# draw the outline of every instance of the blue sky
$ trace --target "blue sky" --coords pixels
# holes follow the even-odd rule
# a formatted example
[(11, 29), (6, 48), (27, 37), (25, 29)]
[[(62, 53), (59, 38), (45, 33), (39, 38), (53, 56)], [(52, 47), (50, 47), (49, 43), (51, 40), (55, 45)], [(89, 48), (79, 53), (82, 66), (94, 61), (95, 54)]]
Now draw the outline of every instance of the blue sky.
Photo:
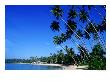
[[(5, 36), (6, 47), (5, 45), (6, 51), (5, 50), (6, 56), (6, 58), (28, 58), (32, 56), (39, 56), (37, 57), (44, 56), (49, 56), (51, 52), (52, 53), (53, 53), (62, 48), (58, 47), (60, 46), (55, 46), (53, 43), (53, 39), (51, 38), (55, 35), (60, 35), (58, 34), (60, 33), (51, 31), (50, 26), (51, 23), (54, 18), (50, 11), (52, 6), (41, 6), (43, 5), (35, 6), (16, 6), (12, 5), (14, 6), (6, 6), (5, 9), (6, 9), (5, 12), (6, 13), (5, 18), (6, 21), (5, 22), (6, 27), (5, 28), (5, 32), (6, 38)], [(75, 45), (70, 45), (72, 44), (71, 41), (68, 41), (64, 43), (61, 45), (65, 45), (66, 44), (71, 47), (74, 47), (74, 51), (77, 53), (78, 52)], [(100, 22), (99, 18), (98, 18), (99, 16), (95, 15), (96, 13), (94, 10), (92, 13), (93, 14), (96, 16), (92, 16), (90, 17), (94, 19), (98, 22)], [(63, 11), (66, 12), (68, 11), (68, 7), (67, 6), (63, 6), (61, 7), (65, 10)], [(64, 27), (64, 22), (61, 22), (61, 26)], [(102, 10), (98, 10), (103, 14), (105, 14)], [(64, 19), (66, 19), (66, 14), (64, 14)], [(65, 31), (64, 29), (61, 30)], [(89, 49), (89, 46), (88, 47)]]

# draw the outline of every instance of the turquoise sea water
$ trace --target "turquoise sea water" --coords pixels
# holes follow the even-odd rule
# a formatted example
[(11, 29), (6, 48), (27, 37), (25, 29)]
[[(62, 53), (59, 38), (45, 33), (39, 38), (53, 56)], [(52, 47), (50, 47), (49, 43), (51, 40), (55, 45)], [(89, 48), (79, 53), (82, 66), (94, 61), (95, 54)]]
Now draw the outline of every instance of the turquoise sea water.
[(59, 66), (47, 66), (39, 65), (25, 64), (5, 64), (5, 70), (62, 70), (63, 68)]

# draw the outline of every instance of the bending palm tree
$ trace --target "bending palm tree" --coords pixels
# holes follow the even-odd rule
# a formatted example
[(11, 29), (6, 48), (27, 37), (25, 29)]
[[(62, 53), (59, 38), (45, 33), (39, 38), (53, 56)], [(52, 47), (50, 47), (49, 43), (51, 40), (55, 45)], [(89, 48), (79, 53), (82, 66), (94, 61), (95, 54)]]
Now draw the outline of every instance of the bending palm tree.
[[(73, 8), (71, 9), (70, 10), (68, 14), (70, 15), (68, 16), (69, 19), (74, 19), (80, 13), (76, 12), (76, 10), (73, 10)], [(86, 13), (84, 15), (83, 14), (80, 14), (80, 16), (83, 16), (79, 19), (83, 21), (88, 21), (86, 20), (86, 16), (88, 16), (88, 14)], [(83, 28), (83, 26), (80, 23), (79, 24), (82, 27), (82, 29), (84, 29), (86, 36), (88, 36), (88, 38), (90, 38), (90, 34), (86, 30), (85, 28)], [(83, 37), (83, 34), (81, 34), (81, 31), (78, 30), (77, 32), (77, 34), (79, 37), (76, 36), (78, 39), (81, 39), (79, 37)], [(84, 45), (87, 51), (87, 47)], [(89, 7), (90, 9), (91, 7)], [(81, 11), (84, 12), (84, 11)], [(84, 20), (83, 17), (84, 17)], [(85, 42), (84, 42), (85, 45)], [(92, 49), (92, 46), (91, 49)], [(82, 38), (83, 39), (83, 38)], [(84, 41), (84, 40), (83, 40)]]
[[(77, 37), (80, 38), (74, 31), (76, 28), (76, 23), (74, 21), (68, 20), (68, 23), (67, 23), (61, 18), (66, 24), (69, 28), (71, 31), (72, 29), (72, 33), (73, 31)], [(59, 14), (61, 14), (57, 11), (56, 10), (55, 12), (55, 8), (54, 11), (55, 13), (53, 13), (55, 16), (57, 16), (55, 15), (56, 13), (56, 12)], [(58, 14), (59, 17), (63, 15), (59, 15)]]

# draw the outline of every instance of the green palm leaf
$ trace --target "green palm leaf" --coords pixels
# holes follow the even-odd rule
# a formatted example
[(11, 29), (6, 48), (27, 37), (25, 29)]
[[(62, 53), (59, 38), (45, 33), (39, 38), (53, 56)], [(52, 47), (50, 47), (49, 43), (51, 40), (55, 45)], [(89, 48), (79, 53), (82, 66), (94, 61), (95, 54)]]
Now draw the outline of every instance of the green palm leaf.
[(55, 21), (54, 20), (51, 24), (50, 28), (54, 31), (59, 31), (60, 29), (59, 22)]
[(80, 9), (80, 21), (84, 22), (83, 23), (87, 21), (87, 17), (89, 17), (88, 13), (86, 13), (88, 12), (84, 10), (86, 9), (82, 9), (81, 11)]
[(67, 20), (67, 25), (68, 23), (67, 29), (71, 29), (70, 28), (73, 30), (76, 30), (77, 26), (76, 22), (72, 20)]
[(70, 9), (68, 14), (68, 18), (71, 19), (75, 18), (76, 16), (77, 18), (77, 14), (76, 10)]
[(60, 19), (58, 18), (62, 17), (63, 11), (60, 7), (61, 6), (57, 5), (53, 7), (51, 11), (54, 15), (56, 18), (56, 19)]

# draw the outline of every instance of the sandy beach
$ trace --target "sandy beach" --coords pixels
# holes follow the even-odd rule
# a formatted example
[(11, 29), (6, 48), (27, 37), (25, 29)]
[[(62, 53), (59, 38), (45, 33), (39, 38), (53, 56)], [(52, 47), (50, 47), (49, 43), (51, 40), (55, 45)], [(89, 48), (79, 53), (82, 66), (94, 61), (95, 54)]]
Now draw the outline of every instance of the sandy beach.
[(64, 70), (82, 70), (87, 69), (88, 66), (86, 65), (82, 66), (70, 65), (68, 66), (63, 66)]
[(32, 64), (35, 65), (40, 65), (53, 66), (60, 66), (65, 70), (82, 70), (87, 69), (88, 66), (86, 65), (81, 66), (71, 65), (65, 66), (67, 65), (57, 64)]

